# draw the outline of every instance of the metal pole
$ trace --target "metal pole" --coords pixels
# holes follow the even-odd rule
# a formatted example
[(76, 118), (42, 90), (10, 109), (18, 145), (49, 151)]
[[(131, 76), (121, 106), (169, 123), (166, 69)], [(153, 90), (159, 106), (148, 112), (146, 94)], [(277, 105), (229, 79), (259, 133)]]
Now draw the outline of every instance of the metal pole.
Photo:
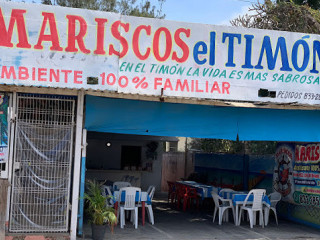
[[(14, 142), (15, 136), (14, 138), (15, 130), (16, 111), (17, 101), (17, 94), (18, 93), (14, 92), (10, 96), (10, 105), (9, 115), (10, 113), (10, 134), (9, 138), (10, 140), (8, 148), (9, 147), (8, 168), (8, 178), (9, 184), (12, 184), (12, 171), (13, 167), (14, 151)], [(9, 212), (11, 203), (10, 202), (11, 191), (11, 187), (10, 185), (8, 189), (7, 200), (7, 206), (6, 221), (9, 221)]]
[(248, 187), (249, 181), (249, 163), (248, 146), (248, 142), (246, 141), (244, 141), (244, 147), (243, 164), (243, 190), (248, 191), (249, 189), (249, 185)]
[(87, 137), (87, 130), (85, 129), (83, 129), (82, 151), (81, 173), (80, 188), (79, 210), (79, 216), (78, 214), (79, 219), (78, 224), (78, 235), (82, 236), (83, 232), (83, 224), (84, 206), (84, 201), (85, 183), (86, 164), (86, 155)]
[(187, 179), (188, 175), (187, 177), (188, 168), (187, 170), (188, 166), (188, 155), (187, 140), (188, 139), (186, 136), (185, 141), (185, 171), (184, 176), (185, 174), (184, 178)]
[(77, 112), (76, 128), (75, 149), (74, 165), (73, 178), (73, 184), (72, 201), (71, 218), (70, 235), (70, 239), (72, 240), (76, 240), (77, 228), (78, 213), (79, 199), (80, 174), (81, 168), (81, 149), (83, 122), (84, 100), (84, 92), (82, 91), (78, 93)]

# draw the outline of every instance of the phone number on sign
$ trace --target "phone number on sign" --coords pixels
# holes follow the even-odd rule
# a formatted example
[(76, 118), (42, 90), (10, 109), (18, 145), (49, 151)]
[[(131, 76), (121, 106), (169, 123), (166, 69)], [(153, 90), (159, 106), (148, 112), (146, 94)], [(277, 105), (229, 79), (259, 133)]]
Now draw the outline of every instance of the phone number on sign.
[(279, 91), (277, 94), (277, 98), (288, 99), (298, 99), (315, 100), (320, 100), (320, 94), (311, 93), (307, 93), (290, 91)]
[(307, 205), (318, 206), (320, 205), (319, 198), (319, 196), (313, 196), (302, 194), (300, 195), (299, 196), (299, 203), (303, 205)]

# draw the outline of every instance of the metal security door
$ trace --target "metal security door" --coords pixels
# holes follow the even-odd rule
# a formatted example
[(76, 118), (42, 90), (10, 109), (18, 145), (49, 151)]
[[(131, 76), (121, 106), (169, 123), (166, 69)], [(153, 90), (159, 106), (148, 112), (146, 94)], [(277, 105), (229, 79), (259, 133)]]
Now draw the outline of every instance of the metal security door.
[(69, 204), (71, 173), (71, 168), (73, 152), (73, 140), (75, 121), (75, 99), (70, 97), (62, 97), (47, 95), (30, 95), (20, 94), (17, 98), (17, 108), (13, 175), (9, 231), (14, 232), (64, 232), (68, 231), (69, 214)]

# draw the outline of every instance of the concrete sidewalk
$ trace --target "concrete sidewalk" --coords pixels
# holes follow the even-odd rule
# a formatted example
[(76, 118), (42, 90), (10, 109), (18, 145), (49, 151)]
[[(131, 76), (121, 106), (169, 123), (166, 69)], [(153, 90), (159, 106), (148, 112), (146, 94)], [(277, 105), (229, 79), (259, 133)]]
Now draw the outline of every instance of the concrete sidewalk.
[[(272, 215), (268, 226), (264, 228), (255, 225), (251, 230), (248, 222), (241, 223), (241, 226), (235, 226), (232, 221), (219, 226), (216, 219), (215, 223), (212, 223), (212, 209), (206, 211), (203, 208), (200, 212), (193, 210), (186, 212), (178, 211), (168, 205), (162, 196), (160, 199), (155, 198), (153, 205), (155, 220), (155, 225), (149, 224), (147, 216), (145, 226), (141, 226), (141, 218), (138, 229), (134, 229), (133, 225), (127, 221), (126, 226), (122, 230), (119, 225), (115, 227), (114, 234), (109, 233), (107, 239), (128, 240), (138, 239), (163, 240), (175, 239), (178, 240), (194, 240), (223, 239), (227, 240), (256, 239), (301, 239), (305, 240), (310, 239), (320, 239), (320, 230), (315, 229), (283, 220), (279, 220), (279, 226), (277, 226)], [(91, 239), (91, 227), (86, 223), (84, 230), (84, 235), (81, 239)], [(206, 208), (209, 208), (209, 203)]]

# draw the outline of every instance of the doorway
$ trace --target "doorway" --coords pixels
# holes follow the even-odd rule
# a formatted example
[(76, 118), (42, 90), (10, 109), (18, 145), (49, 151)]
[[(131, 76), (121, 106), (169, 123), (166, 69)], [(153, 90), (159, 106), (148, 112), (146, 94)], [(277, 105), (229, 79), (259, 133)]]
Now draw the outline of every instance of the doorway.
[(127, 168), (133, 170), (135, 170), (141, 167), (141, 146), (122, 146), (121, 149), (121, 169), (125, 169)]
[(17, 99), (17, 106), (15, 132), (14, 159), (13, 160), (13, 174), (9, 229), (10, 232), (67, 232), (69, 221), (69, 201), (71, 177), (71, 172), (73, 152), (73, 144), (75, 121), (75, 98), (71, 97), (33, 94), (18, 94)]

